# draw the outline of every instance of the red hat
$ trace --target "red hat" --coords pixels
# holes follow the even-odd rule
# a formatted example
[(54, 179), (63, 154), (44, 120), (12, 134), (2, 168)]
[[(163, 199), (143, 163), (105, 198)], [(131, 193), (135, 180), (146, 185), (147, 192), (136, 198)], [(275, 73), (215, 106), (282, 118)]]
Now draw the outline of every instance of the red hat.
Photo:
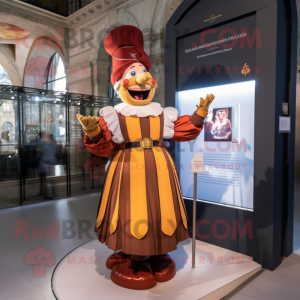
[(143, 64), (148, 72), (150, 71), (151, 67), (151, 62), (149, 56), (145, 52), (143, 46), (144, 42), (142, 33), (137, 27), (128, 25), (124, 25), (116, 28), (111, 31), (107, 36), (104, 42), (104, 47), (107, 52), (112, 56), (113, 66), (111, 77), (111, 81), (113, 85), (120, 79), (127, 68), (132, 64), (136, 62), (139, 62)]

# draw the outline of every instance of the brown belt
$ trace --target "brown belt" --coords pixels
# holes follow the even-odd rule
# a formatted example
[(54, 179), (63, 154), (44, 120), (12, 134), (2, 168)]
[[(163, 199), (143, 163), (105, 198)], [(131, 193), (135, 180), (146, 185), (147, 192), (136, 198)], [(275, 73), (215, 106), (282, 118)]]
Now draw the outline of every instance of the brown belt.
[(169, 147), (170, 144), (169, 141), (165, 141), (153, 140), (150, 138), (144, 138), (139, 141), (133, 142), (127, 142), (125, 145), (125, 149), (137, 148), (150, 149), (154, 147)]

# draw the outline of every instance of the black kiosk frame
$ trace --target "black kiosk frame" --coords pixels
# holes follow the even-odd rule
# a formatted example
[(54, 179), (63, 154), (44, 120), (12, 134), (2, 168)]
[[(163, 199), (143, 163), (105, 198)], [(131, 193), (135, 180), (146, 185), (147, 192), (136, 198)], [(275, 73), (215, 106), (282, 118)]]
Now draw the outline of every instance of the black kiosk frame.
[[(243, 226), (247, 220), (251, 220), (253, 233), (253, 238), (249, 239), (246, 234), (243, 238), (237, 234), (236, 240), (230, 235), (224, 239), (218, 239), (210, 235), (206, 242), (251, 256), (266, 269), (273, 270), (281, 263), (282, 257), (290, 255), (293, 251), (294, 176), (295, 136), (297, 49), (297, 10), (295, 0), (185, 0), (173, 14), (166, 27), (165, 59), (165, 106), (176, 106), (178, 93), (181, 89), (178, 78), (178, 44), (180, 40), (208, 28), (224, 25), (251, 15), (256, 15), (256, 28), (260, 29), (262, 44), (261, 49), (255, 49), (255, 65), (260, 67), (259, 75), (255, 75), (256, 84), (255, 93), (254, 155), (253, 211), (244, 210), (197, 201), (197, 220), (206, 219), (213, 221), (224, 218), (230, 225), (236, 219)], [(291, 128), (290, 133), (279, 133), (279, 117), (283, 115), (282, 106), (285, 101), (289, 104), (289, 115), (291, 122)], [(192, 201), (184, 199), (189, 217), (189, 231), (192, 231)], [(202, 234), (208, 234), (208, 226), (199, 226), (198, 230)], [(198, 89), (198, 84), (202, 85), (201, 80), (194, 80), (191, 86)], [(217, 229), (220, 233), (225, 232), (221, 225)], [(176, 156), (173, 148), (172, 156)]]

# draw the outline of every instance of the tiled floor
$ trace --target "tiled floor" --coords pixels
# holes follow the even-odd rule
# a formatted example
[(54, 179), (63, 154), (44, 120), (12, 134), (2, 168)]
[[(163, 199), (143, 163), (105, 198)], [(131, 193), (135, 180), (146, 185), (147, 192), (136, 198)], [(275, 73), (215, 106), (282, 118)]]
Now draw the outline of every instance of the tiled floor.
[[(93, 230), (99, 199), (99, 193), (95, 193), (65, 200), (61, 200), (15, 208), (0, 211), (0, 300), (33, 300), (54, 299), (50, 287), (51, 276), (55, 265), (46, 267), (45, 277), (35, 277), (33, 266), (24, 263), (24, 258), (29, 250), (35, 249), (39, 246), (49, 249), (57, 262), (71, 250), (85, 242), (96, 237)], [(281, 266), (273, 272), (263, 270), (225, 298), (234, 300), (264, 299), (277, 300), (300, 299), (300, 185), (297, 185), (295, 191), (295, 235), (294, 254), (284, 260)], [(49, 227), (55, 227), (56, 218), (59, 225), (59, 239), (52, 239), (45, 233)], [(25, 227), (25, 238), (21, 232), (19, 237), (15, 235), (15, 228), (21, 222)], [(86, 234), (78, 228), (89, 228)], [(55, 231), (50, 231), (51, 236), (55, 236)]]
[(285, 258), (280, 266), (274, 271), (263, 270), (247, 281), (229, 295), (221, 300), (248, 300), (252, 299), (259, 300), (296, 300), (300, 299), (300, 184), (295, 184), (295, 198), (294, 231), (294, 253), (287, 258)]
[[(0, 211), (0, 286), (0, 300), (31, 300), (54, 299), (52, 295), (50, 281), (55, 265), (46, 267), (46, 277), (34, 277), (33, 265), (26, 265), (23, 260), (28, 251), (39, 246), (49, 249), (57, 262), (70, 251), (88, 240), (96, 238), (95, 234), (93, 230), (99, 199), (99, 193), (95, 193), (66, 200), (62, 200), (4, 210)], [(38, 234), (34, 238), (32, 235), (33, 228), (40, 227), (40, 232), (46, 232), (47, 228), (55, 226), (55, 219), (59, 219), (59, 239), (49, 239), (45, 234)], [(16, 222), (23, 222), (29, 228), (25, 231), (28, 236), (24, 237), (21, 233), (19, 239), (15, 235), (15, 230)], [(63, 234), (68, 236), (73, 233), (65, 228), (74, 221), (73, 232), (76, 232), (75, 237), (67, 238), (63, 238)], [(89, 226), (91, 227), (88, 231), (88, 237), (78, 230), (78, 226), (83, 227)], [(54, 230), (50, 234), (55, 235)]]

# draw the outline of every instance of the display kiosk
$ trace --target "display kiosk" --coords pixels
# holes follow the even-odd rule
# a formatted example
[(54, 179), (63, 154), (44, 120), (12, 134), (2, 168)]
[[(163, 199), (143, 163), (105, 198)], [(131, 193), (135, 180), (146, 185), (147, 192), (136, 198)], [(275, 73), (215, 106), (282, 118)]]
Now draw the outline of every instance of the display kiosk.
[(196, 235), (198, 239), (221, 247), (247, 255), (267, 269), (274, 270), (281, 262), (282, 257), (290, 255), (293, 249), (293, 218), (294, 176), (297, 51), (297, 12), (295, 0), (253, 0), (245, 1), (223, 0), (185, 0), (173, 14), (166, 27), (165, 59), (165, 106), (175, 106), (181, 115), (188, 114), (206, 93), (212, 93), (216, 96), (203, 127), (203, 132), (196, 141), (173, 145), (173, 153), (178, 168), (182, 190), (189, 218), (189, 229), (192, 233), (192, 218), (193, 174), (190, 169), (190, 162), (195, 153), (203, 153), (204, 165), (204, 172), (198, 174)]

